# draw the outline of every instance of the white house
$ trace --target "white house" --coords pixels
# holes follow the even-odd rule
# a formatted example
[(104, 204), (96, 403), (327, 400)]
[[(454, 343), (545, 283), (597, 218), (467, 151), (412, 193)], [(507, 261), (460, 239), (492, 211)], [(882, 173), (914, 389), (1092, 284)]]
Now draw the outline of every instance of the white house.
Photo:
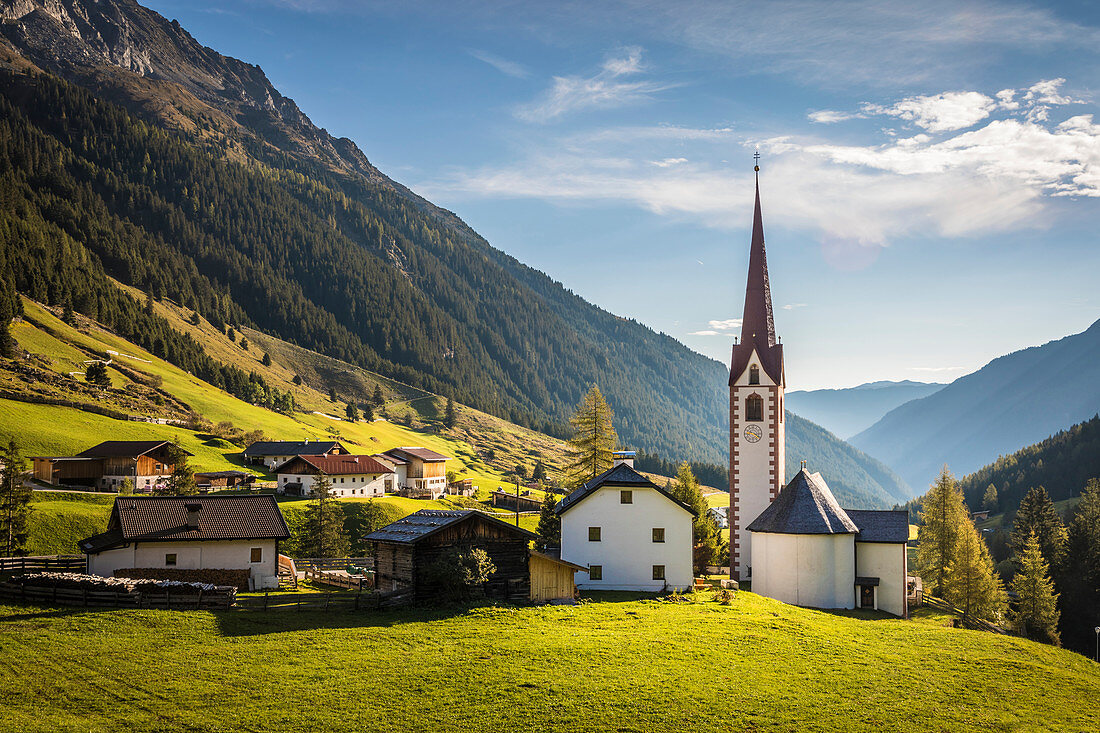
[(747, 526), (751, 535), (752, 591), (791, 604), (820, 608), (868, 608), (885, 611), (903, 617), (907, 615), (906, 599), (908, 516), (906, 511), (843, 510), (819, 473), (811, 474), (803, 467), (765, 510)]
[(261, 441), (250, 444), (242, 453), (246, 461), (254, 465), (262, 465), (270, 471), (298, 455), (347, 454), (351, 452), (337, 441), (330, 440), (306, 441)]
[(383, 455), (387, 460), (395, 464), (398, 490), (415, 497), (430, 496), (433, 500), (446, 493), (447, 485), (446, 468), (447, 456), (423, 447), (398, 447), (386, 451)]
[(693, 515), (690, 509), (640, 474), (625, 460), (590, 481), (559, 502), (555, 510), (561, 521), (561, 560), (588, 567), (587, 577), (577, 574), (577, 586), (582, 589), (602, 590), (660, 591), (666, 589), (685, 589), (693, 585)]
[(317, 473), (324, 473), (331, 484), (333, 496), (378, 497), (385, 495), (388, 476), (392, 475), (392, 469), (368, 455), (297, 455), (275, 469), (278, 491), (282, 493), (304, 496), (310, 495)]
[[(274, 498), (270, 495), (210, 495), (204, 496), (137, 496), (116, 498), (106, 531), (80, 541), (79, 546), (87, 556), (87, 573), (108, 577), (123, 569), (161, 571), (162, 579), (185, 579), (181, 571), (226, 570), (247, 571), (248, 585), (254, 588), (278, 587), (277, 566), (278, 544), (291, 536)], [(202, 580), (202, 572), (185, 574), (187, 580)]]

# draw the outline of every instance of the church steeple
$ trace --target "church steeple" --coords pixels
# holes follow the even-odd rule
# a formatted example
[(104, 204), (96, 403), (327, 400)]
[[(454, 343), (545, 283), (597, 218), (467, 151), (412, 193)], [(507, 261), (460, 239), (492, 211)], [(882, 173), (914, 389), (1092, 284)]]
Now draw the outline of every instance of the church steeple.
[(748, 273), (742, 322), (740, 343), (734, 346), (730, 378), (731, 385), (748, 365), (752, 352), (756, 351), (761, 362), (761, 366), (776, 384), (784, 383), (781, 345), (777, 344), (762, 220), (759, 180), (757, 171), (755, 191), (755, 202)]

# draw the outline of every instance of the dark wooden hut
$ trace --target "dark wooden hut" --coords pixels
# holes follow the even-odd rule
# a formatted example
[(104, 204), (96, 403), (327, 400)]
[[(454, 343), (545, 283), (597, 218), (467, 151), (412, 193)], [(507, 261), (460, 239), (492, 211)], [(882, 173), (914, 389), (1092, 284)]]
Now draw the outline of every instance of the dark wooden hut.
[(486, 597), (527, 602), (530, 593), (529, 542), (536, 538), (535, 534), (475, 510), (422, 510), (367, 535), (365, 539), (375, 544), (376, 572), (376, 587), (383, 593), (406, 590), (412, 591), (410, 600), (421, 602), (435, 600), (443, 589), (431, 577), (431, 568), (440, 557), (450, 550), (467, 551), (478, 547), (486, 552), (496, 568), (484, 586)]

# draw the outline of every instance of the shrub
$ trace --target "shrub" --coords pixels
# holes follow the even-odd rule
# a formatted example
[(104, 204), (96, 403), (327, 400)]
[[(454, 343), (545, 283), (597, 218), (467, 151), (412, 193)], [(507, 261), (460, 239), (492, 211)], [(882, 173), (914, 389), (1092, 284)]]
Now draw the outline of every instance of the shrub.
[(441, 599), (458, 601), (471, 599), (483, 594), (482, 584), (497, 570), (486, 551), (480, 548), (471, 548), (464, 551), (453, 549), (446, 551), (426, 569), (426, 579), (439, 586)]

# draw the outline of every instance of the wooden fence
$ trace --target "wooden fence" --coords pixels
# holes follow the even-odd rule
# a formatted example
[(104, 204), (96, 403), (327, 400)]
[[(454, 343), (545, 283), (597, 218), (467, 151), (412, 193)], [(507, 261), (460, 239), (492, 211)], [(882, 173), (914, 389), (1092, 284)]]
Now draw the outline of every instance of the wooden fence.
[(236, 600), (236, 607), (245, 610), (269, 611), (274, 610), (367, 610), (393, 607), (406, 604), (412, 600), (413, 595), (412, 588), (386, 593), (369, 592), (345, 593), (317, 593), (313, 594), (299, 593), (276, 594), (266, 593), (262, 596), (241, 597)]
[(77, 571), (83, 573), (86, 569), (86, 555), (52, 555), (50, 556), (7, 557), (0, 558), (0, 573), (29, 573), (47, 571)]
[(344, 570), (349, 566), (363, 567), (372, 571), (375, 567), (375, 559), (371, 557), (362, 557), (358, 558), (295, 558), (293, 562), (297, 569), (307, 571), (311, 569), (326, 570)]
[(311, 566), (305, 573), (306, 578), (317, 583), (354, 590), (368, 590), (373, 588), (374, 582), (373, 570), (369, 575), (350, 575), (338, 572), (322, 570)]
[(985, 620), (974, 617), (966, 613), (944, 600), (924, 593), (923, 598), (923, 604), (944, 611), (955, 614), (960, 622), (967, 628), (999, 634), (1008, 634), (1008, 631)]
[(117, 589), (96, 590), (24, 585), (10, 582), (0, 584), (0, 597), (31, 603), (74, 606), (126, 608), (155, 608), (172, 610), (229, 609), (236, 601), (236, 589), (230, 586), (220, 586), (211, 591), (167, 587), (144, 591)]

